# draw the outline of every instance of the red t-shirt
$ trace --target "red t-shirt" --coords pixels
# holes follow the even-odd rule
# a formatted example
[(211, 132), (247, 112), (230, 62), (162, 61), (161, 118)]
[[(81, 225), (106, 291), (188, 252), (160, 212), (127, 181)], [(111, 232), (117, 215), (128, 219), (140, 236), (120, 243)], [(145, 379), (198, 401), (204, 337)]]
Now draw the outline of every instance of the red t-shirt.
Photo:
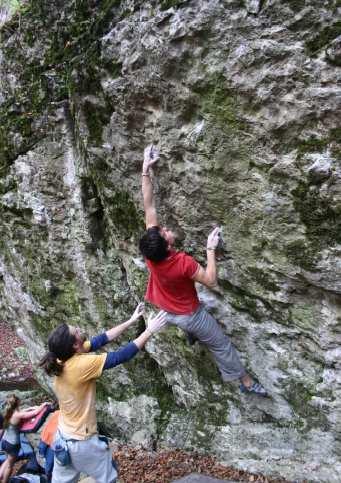
[(192, 257), (183, 252), (172, 251), (168, 258), (160, 262), (155, 262), (145, 259), (150, 273), (145, 299), (165, 311), (181, 315), (192, 313), (199, 307), (199, 301), (195, 287), (193, 277), (197, 270), (199, 265)]

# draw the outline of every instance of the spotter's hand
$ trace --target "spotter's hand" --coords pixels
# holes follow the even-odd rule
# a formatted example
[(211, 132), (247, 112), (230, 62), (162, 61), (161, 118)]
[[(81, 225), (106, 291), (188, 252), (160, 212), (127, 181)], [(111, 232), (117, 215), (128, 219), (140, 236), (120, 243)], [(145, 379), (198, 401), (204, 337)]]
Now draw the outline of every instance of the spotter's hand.
[(142, 302), (140, 303), (139, 303), (135, 309), (135, 310), (130, 319), (133, 323), (134, 322), (139, 319), (139, 317), (143, 315), (145, 308), (145, 306), (143, 302)]

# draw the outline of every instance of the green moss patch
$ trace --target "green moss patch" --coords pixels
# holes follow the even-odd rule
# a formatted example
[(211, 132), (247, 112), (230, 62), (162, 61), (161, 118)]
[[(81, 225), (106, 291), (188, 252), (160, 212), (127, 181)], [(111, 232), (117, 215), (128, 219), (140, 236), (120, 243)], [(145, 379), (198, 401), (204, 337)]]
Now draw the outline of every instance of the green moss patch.
[[(115, 18), (120, 19), (120, 0), (104, 0), (96, 6), (91, 2), (84, 0), (68, 2), (61, 8), (57, 1), (32, 0), (25, 3), (11, 20), (2, 27), (0, 32), (4, 55), (6, 60), (18, 79), (17, 85), (0, 110), (0, 149), (1, 169), (13, 161), (18, 155), (27, 151), (40, 139), (45, 136), (49, 126), (49, 111), (55, 109), (55, 103), (68, 99), (75, 93), (101, 94), (99, 78), (102, 69), (120, 74), (120, 64), (116, 62), (101, 61), (100, 40)], [(87, 116), (88, 111), (85, 105), (86, 117), (89, 122), (90, 137), (96, 144), (101, 135), (99, 125), (108, 121), (108, 114), (100, 108), (92, 111), (91, 116)], [(28, 46), (33, 47), (38, 40), (42, 42), (41, 56), (28, 59), (26, 53)], [(44, 119), (37, 129), (37, 122), (43, 115)], [(20, 44), (16, 39), (20, 28)]]
[(310, 185), (304, 181), (300, 181), (297, 186), (292, 192), (295, 207), (300, 216), (302, 222), (306, 227), (306, 231), (307, 237), (318, 245), (325, 246), (333, 245), (337, 242), (341, 242), (341, 219), (340, 215), (336, 213), (330, 205), (330, 202), (320, 196), (318, 187)]
[(82, 105), (83, 112), (86, 118), (86, 122), (89, 132), (89, 141), (94, 145), (101, 145), (103, 141), (102, 138), (103, 126), (109, 123), (110, 120), (111, 110), (104, 106), (95, 105), (88, 101), (85, 101)]
[(289, 6), (292, 11), (296, 13), (302, 10), (306, 5), (306, 0), (282, 0), (283, 3)]
[(294, 327), (299, 327), (309, 332), (311, 331), (315, 331), (318, 326), (319, 317), (314, 307), (310, 304), (298, 304), (290, 308), (290, 319)]
[(323, 152), (326, 148), (329, 143), (329, 139), (321, 139), (314, 137), (310, 137), (309, 139), (300, 141), (297, 144), (297, 149), (299, 159), (302, 156), (307, 153)]
[(228, 134), (232, 131), (246, 129), (246, 124), (242, 119), (240, 112), (240, 105), (237, 94), (233, 90), (228, 88), (226, 84), (226, 79), (221, 75), (216, 75), (201, 87), (194, 90), (200, 95), (200, 111), (204, 117), (207, 116), (212, 120), (217, 123), (224, 132)]
[(252, 276), (255, 281), (262, 287), (266, 290), (274, 293), (278, 291), (280, 289), (279, 288), (276, 283), (272, 280), (271, 276), (264, 270), (256, 267), (248, 267), (248, 271)]
[(319, 256), (315, 246), (308, 241), (302, 239), (298, 239), (291, 242), (284, 246), (284, 252), (290, 261), (306, 270), (313, 271)]
[(176, 8), (180, 6), (185, 3), (186, 3), (186, 0), (161, 0), (160, 3), (160, 10), (164, 11), (172, 7), (174, 7)]
[(325, 27), (316, 34), (310, 39), (306, 41), (305, 46), (307, 54), (313, 57), (319, 53), (321, 49), (325, 47), (333, 40), (341, 34), (341, 21), (339, 20)]
[(316, 392), (314, 388), (310, 384), (299, 381), (289, 381), (284, 388), (284, 393), (285, 397), (299, 418), (297, 424), (298, 430), (307, 431), (315, 427), (327, 430), (329, 429), (329, 423), (325, 415), (322, 410), (314, 407), (310, 403)]
[(320, 188), (309, 184), (308, 182), (299, 181), (295, 189), (291, 191), (294, 206), (300, 217), (301, 221), (305, 226), (306, 230), (306, 241), (300, 241), (294, 242), (287, 246), (286, 251), (288, 256), (304, 268), (308, 270), (313, 270), (320, 257), (321, 250), (341, 242), (341, 216), (331, 205), (329, 200), (320, 196)]
[(112, 197), (108, 200), (110, 213), (110, 217), (114, 224), (116, 230), (118, 230), (121, 238), (130, 238), (138, 232), (143, 230), (144, 222), (143, 215), (137, 210), (136, 206), (129, 193), (124, 191), (117, 190), (112, 193)]
[(265, 299), (261, 299), (254, 295), (241, 288), (231, 284), (228, 280), (219, 280), (219, 285), (225, 290), (229, 293), (229, 301), (232, 307), (241, 312), (246, 312), (250, 314), (255, 321), (260, 321), (261, 317), (262, 317), (257, 304), (257, 299), (261, 300), (262, 303), (269, 308), (271, 308), (270, 304)]

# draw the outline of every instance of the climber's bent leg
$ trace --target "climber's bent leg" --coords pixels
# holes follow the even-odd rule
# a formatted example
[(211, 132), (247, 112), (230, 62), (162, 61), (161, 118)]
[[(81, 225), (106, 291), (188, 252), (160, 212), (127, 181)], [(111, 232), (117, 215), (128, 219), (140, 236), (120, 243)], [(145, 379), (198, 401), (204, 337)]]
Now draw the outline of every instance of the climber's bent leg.
[(230, 381), (243, 378), (247, 374), (245, 369), (241, 363), (238, 353), (227, 336), (223, 332), (216, 320), (201, 305), (194, 314), (184, 315), (168, 314), (168, 319), (169, 323), (174, 324), (186, 331), (192, 334), (203, 344), (205, 344), (212, 354), (219, 370), (224, 381)]

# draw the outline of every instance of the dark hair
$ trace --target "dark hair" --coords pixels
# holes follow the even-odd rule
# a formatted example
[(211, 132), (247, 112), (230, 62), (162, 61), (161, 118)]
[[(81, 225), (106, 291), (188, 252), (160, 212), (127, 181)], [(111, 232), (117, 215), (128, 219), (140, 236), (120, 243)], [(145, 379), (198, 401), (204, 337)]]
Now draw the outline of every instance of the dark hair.
[(169, 253), (167, 240), (160, 234), (160, 228), (157, 226), (153, 226), (155, 227), (148, 228), (144, 235), (140, 238), (139, 247), (141, 252), (143, 256), (152, 261), (157, 262), (164, 260), (168, 255)]
[(50, 335), (48, 339), (48, 345), (49, 351), (42, 359), (39, 363), (39, 366), (43, 368), (48, 375), (55, 375), (57, 376), (61, 374), (63, 370), (63, 363), (75, 354), (74, 343), (75, 345), (76, 340), (75, 336), (70, 333), (70, 330), (68, 325), (64, 323), (57, 327)]
[(6, 400), (4, 409), (3, 428), (7, 428), (10, 419), (15, 411), (18, 407), (20, 403), (20, 399), (16, 395), (12, 394), (14, 395), (9, 395)]

